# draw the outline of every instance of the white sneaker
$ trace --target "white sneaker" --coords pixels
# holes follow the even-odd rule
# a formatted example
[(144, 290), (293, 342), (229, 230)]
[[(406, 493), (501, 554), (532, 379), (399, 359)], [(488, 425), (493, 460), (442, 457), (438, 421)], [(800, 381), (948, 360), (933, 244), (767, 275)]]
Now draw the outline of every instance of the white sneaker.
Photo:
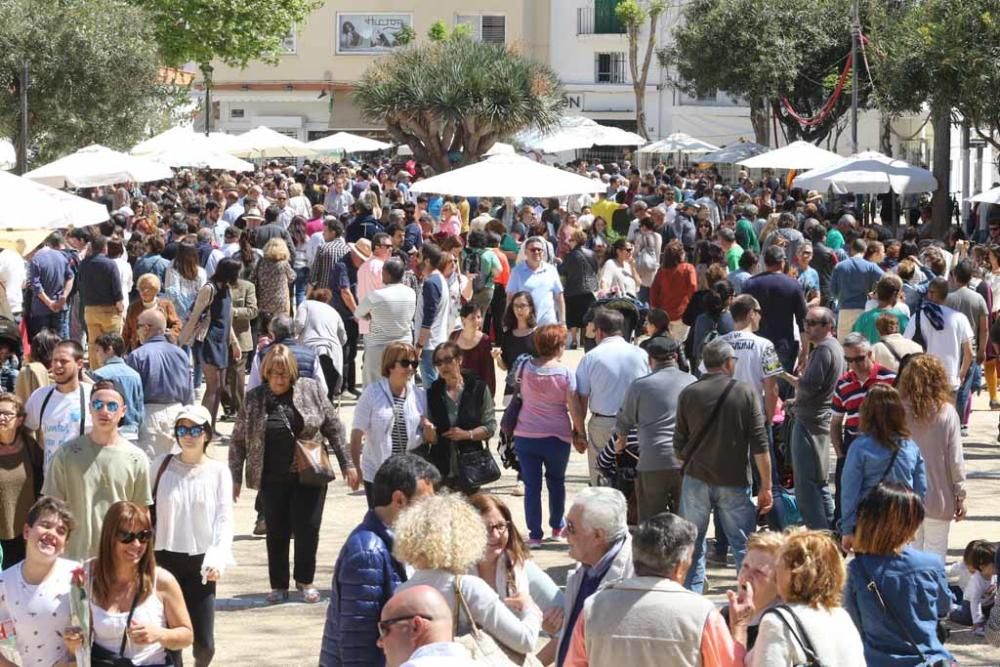
[(525, 490), (523, 482), (519, 481), (516, 484), (516, 485), (512, 491), (511, 490), (511, 495), (517, 497), (523, 497), (525, 494)]

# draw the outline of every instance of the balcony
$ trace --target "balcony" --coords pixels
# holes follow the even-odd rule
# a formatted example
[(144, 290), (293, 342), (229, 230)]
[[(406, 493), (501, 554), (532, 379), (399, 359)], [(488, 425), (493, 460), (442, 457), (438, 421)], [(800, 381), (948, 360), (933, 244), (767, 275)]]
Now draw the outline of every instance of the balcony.
[(621, 0), (593, 0), (592, 6), (577, 8), (577, 35), (622, 35), (626, 34), (626, 27), (616, 18), (615, 9)]

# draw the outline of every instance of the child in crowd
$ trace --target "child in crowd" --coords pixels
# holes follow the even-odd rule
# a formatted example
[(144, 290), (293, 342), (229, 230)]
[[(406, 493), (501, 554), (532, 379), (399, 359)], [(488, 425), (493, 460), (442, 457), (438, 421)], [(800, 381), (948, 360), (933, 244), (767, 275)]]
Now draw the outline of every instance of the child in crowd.
[(949, 575), (957, 576), (962, 594), (961, 607), (956, 607), (949, 616), (952, 622), (967, 626), (973, 626), (975, 634), (983, 636), (986, 621), (993, 607), (996, 590), (996, 561), (997, 549), (996, 545), (985, 540), (973, 540), (967, 545), (961, 562), (957, 562), (949, 571)]

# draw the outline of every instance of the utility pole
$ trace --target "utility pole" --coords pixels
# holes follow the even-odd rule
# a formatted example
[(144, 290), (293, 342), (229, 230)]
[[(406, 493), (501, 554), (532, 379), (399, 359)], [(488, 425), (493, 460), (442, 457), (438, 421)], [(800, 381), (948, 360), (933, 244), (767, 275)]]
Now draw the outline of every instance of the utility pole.
[(859, 83), (858, 70), (858, 45), (860, 34), (859, 0), (854, 0), (852, 9), (851, 26), (852, 43), (851, 48), (852, 70), (851, 124), (852, 153), (855, 154), (859, 151), (858, 144), (858, 87)]
[(22, 176), (27, 170), (28, 119), (28, 96), (29, 74), (28, 60), (22, 62), (19, 85), (20, 109), (20, 126), (19, 131), (20, 137), (17, 150), (17, 173)]
[(213, 68), (211, 64), (207, 63), (201, 66), (205, 87), (205, 136), (208, 137), (211, 131), (212, 110), (211, 95), (212, 78)]

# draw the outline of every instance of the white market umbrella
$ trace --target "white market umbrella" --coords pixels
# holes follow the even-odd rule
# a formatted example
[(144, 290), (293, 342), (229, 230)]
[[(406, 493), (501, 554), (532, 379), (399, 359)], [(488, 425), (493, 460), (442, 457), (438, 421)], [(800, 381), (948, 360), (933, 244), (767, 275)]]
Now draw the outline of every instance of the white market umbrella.
[(856, 154), (827, 167), (812, 170), (796, 178), (792, 185), (807, 190), (824, 191), (831, 187), (836, 194), (883, 194), (891, 190), (898, 194), (935, 191), (939, 185), (931, 172), (925, 169), (913, 166), (902, 160), (894, 159), (877, 152), (870, 151)]
[(25, 174), (26, 178), (57, 188), (73, 188), (94, 187), (126, 182), (144, 182), (164, 180), (173, 178), (173, 171), (166, 165), (141, 157), (115, 151), (100, 145), (94, 144), (29, 172)]
[(825, 167), (843, 160), (844, 157), (805, 141), (796, 141), (783, 147), (760, 154), (737, 162), (737, 164), (749, 168), (797, 170), (805, 170)]
[(108, 209), (103, 205), (67, 192), (18, 176), (0, 171), (0, 200), (11, 204), (0, 209), (0, 247), (16, 248), (20, 251), (36, 247), (53, 230), (70, 226), (81, 227), (100, 223), (109, 219)]
[(985, 191), (970, 198), (970, 202), (975, 202), (993, 204), (1000, 204), (1000, 186), (992, 189)]
[(174, 168), (187, 168), (233, 171), (242, 173), (255, 171), (255, 166), (251, 163), (229, 154), (215, 149), (205, 139), (203, 135), (195, 135), (201, 136), (201, 140), (196, 139), (190, 143), (177, 145), (146, 156), (151, 159)]
[(266, 126), (261, 126), (237, 136), (231, 147), (227, 150), (230, 154), (246, 158), (283, 158), (316, 156), (316, 151), (310, 147), (306, 143), (280, 133)]
[(495, 155), (511, 155), (516, 154), (515, 148), (510, 144), (498, 141), (494, 143), (492, 147), (482, 155), (486, 157), (491, 157)]
[(678, 132), (640, 148), (638, 153), (654, 153), (659, 154), (682, 153), (707, 153), (719, 150), (719, 147), (691, 136), (685, 133)]
[(548, 166), (518, 155), (497, 155), (480, 162), (416, 182), (410, 187), (410, 191), (416, 193), (430, 193), (485, 197), (557, 197), (606, 191), (606, 185), (599, 180), (587, 178), (574, 173)]
[(514, 143), (528, 151), (543, 153), (557, 153), (570, 150), (587, 149), (597, 146), (642, 146), (648, 142), (640, 135), (614, 127), (601, 125), (592, 119), (577, 116), (563, 117), (555, 128), (544, 133), (536, 129), (523, 130), (515, 136)]
[(768, 147), (752, 142), (742, 141), (724, 147), (718, 150), (698, 157), (699, 162), (723, 164), (733, 164), (768, 151)]
[(177, 126), (169, 129), (137, 144), (129, 151), (132, 155), (149, 155), (162, 152), (167, 149), (172, 148), (180, 144), (184, 145), (195, 141), (197, 137), (204, 137), (196, 134), (190, 126)]
[(11, 142), (6, 140), (0, 140), (0, 170), (8, 170), (16, 166), (17, 157), (15, 148)]
[(354, 153), (375, 152), (391, 148), (392, 144), (345, 132), (338, 132), (332, 135), (310, 142), (306, 144), (315, 151), (324, 153), (339, 152), (350, 154)]

